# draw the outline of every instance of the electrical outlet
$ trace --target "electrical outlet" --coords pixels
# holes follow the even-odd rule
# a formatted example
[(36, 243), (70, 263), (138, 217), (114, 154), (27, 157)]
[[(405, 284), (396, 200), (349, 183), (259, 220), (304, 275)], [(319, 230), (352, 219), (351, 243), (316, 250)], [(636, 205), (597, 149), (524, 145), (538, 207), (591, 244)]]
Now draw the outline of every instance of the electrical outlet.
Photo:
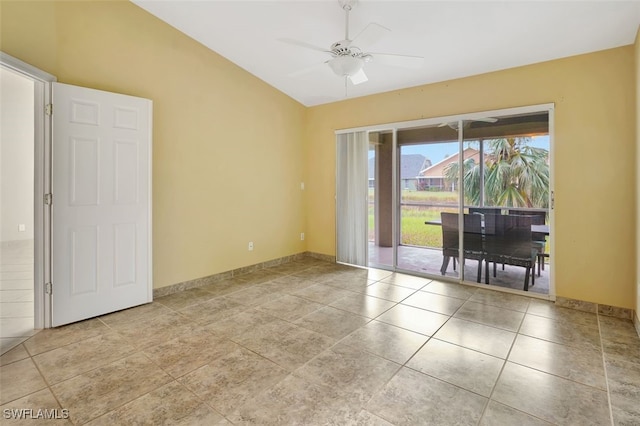
[(249, 251), (253, 251), (254, 247), (254, 246), (253, 242), (249, 242), (248, 245), (248, 249)]
[(301, 241), (303, 241), (305, 238), (305, 234), (303, 233), (301, 233), (300, 236)]
[(24, 224), (19, 224), (18, 227), (18, 231), (21, 232), (25, 232), (26, 230), (26, 225)]

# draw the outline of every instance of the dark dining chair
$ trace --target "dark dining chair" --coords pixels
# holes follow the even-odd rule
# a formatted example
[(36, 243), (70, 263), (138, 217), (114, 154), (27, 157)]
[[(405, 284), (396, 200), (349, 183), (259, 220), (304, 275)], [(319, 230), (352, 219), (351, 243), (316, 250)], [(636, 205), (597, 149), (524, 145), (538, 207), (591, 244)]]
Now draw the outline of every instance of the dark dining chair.
[(496, 207), (469, 207), (468, 209), (470, 214), (494, 215), (498, 215), (502, 213), (502, 208)]
[[(543, 233), (532, 232), (532, 245), (537, 251), (538, 276), (542, 275), (540, 270), (544, 270), (545, 260), (549, 255), (545, 252), (546, 242), (546, 235)], [(508, 210), (510, 215), (531, 216), (533, 225), (544, 225), (546, 222), (546, 218), (547, 214), (546, 211), (512, 210)]]
[(524, 291), (528, 291), (531, 277), (531, 285), (535, 285), (535, 273), (534, 269), (537, 252), (532, 246), (531, 217), (518, 215), (494, 215), (490, 220), (491, 225), (487, 227), (487, 216), (485, 216), (484, 251), (484, 258), (486, 267), (485, 274), (485, 283), (489, 285), (489, 263), (494, 261), (494, 269), (496, 263), (525, 267)]
[[(480, 215), (464, 214), (464, 234), (463, 238), (464, 250), (464, 259), (478, 260), (478, 266), (477, 283), (481, 282), (482, 263), (483, 257), (482, 222)], [(445, 275), (450, 259), (454, 258), (454, 271), (455, 269), (455, 259), (460, 256), (459, 243), (459, 234), (458, 213), (453, 213), (441, 212), (441, 218), (443, 238), (443, 262), (441, 268), (442, 275)]]

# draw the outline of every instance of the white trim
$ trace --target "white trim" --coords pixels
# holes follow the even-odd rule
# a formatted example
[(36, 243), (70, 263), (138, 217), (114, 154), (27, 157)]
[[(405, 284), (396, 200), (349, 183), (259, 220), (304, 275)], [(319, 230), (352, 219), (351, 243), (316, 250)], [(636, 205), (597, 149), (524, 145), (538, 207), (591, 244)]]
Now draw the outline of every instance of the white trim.
[(549, 182), (549, 194), (550, 198), (549, 209), (549, 223), (550, 233), (549, 237), (550, 263), (549, 293), (548, 295), (550, 300), (555, 302), (556, 298), (555, 278), (556, 278), (556, 266), (555, 258), (556, 254), (555, 245), (556, 236), (555, 227), (555, 188), (554, 190), (555, 162), (555, 105), (552, 103), (548, 110), (549, 142), (550, 147)]
[(51, 297), (45, 293), (45, 283), (50, 281), (50, 239), (51, 221), (50, 208), (44, 205), (44, 194), (50, 192), (51, 117), (46, 115), (45, 106), (51, 102), (51, 83), (57, 81), (56, 77), (5, 53), (0, 51), (0, 65), (6, 68), (18, 73), (34, 82), (34, 325), (34, 329), (47, 328), (51, 326)]
[(541, 104), (521, 107), (515, 107), (503, 109), (457, 114), (459, 115), (444, 116), (406, 121), (373, 125), (353, 128), (339, 129), (334, 131), (335, 135), (360, 131), (379, 131), (392, 129), (397, 130), (418, 127), (429, 126), (462, 120), (472, 120), (480, 118), (499, 116), (523, 114), (534, 112), (540, 112), (546, 110), (550, 110), (554, 108), (554, 103)]

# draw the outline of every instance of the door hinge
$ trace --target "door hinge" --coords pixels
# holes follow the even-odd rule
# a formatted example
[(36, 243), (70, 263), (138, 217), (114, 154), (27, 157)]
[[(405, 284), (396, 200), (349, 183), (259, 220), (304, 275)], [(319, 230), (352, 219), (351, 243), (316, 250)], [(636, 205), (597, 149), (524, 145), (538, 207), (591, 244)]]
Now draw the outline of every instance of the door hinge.
[(53, 112), (53, 105), (50, 103), (45, 105), (45, 114), (48, 116), (52, 116)]
[(45, 205), (52, 205), (52, 194), (50, 193), (48, 193), (44, 195), (44, 201)]
[(550, 207), (553, 211), (554, 208), (555, 202), (555, 192), (553, 191), (551, 191), (551, 201), (550, 199), (551, 203)]
[(52, 293), (52, 284), (53, 283), (49, 282), (45, 284), (45, 293), (51, 295)]

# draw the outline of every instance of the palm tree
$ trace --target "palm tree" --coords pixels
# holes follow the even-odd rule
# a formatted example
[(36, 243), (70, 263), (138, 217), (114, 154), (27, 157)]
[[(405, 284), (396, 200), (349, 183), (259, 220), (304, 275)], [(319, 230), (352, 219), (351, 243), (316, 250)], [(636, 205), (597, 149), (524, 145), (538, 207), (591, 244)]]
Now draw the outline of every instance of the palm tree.
[[(549, 199), (549, 177), (548, 150), (529, 146), (531, 138), (504, 138), (486, 141), (484, 164), (484, 205), (491, 206), (548, 208)], [(463, 176), (465, 203), (471, 205), (480, 205), (481, 195), (480, 165), (475, 162), (473, 158), (463, 160)], [(448, 165), (445, 169), (445, 179), (449, 182), (457, 183), (459, 167), (457, 161)]]

